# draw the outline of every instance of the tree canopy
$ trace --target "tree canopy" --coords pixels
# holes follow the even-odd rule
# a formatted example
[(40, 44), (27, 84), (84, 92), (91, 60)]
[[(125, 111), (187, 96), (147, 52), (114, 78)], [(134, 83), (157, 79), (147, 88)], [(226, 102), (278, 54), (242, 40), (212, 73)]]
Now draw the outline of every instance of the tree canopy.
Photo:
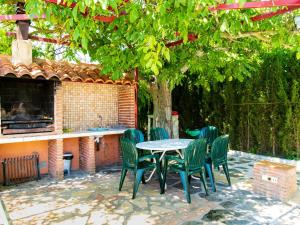
[[(89, 55), (93, 61), (101, 63), (103, 67), (102, 73), (109, 74), (115, 79), (121, 76), (123, 72), (127, 72), (137, 67), (142, 71), (144, 79), (148, 80), (153, 73), (160, 79), (169, 80), (171, 88), (187, 75), (197, 76), (197, 82), (209, 88), (209, 83), (235, 79), (242, 81), (245, 76), (250, 76), (252, 71), (256, 69), (253, 65), (260, 63), (259, 56), (261, 52), (267, 52), (279, 47), (292, 49), (299, 52), (299, 34), (295, 28), (292, 14), (285, 14), (257, 22), (251, 22), (250, 17), (273, 9), (253, 9), (222, 11), (210, 11), (209, 7), (219, 3), (218, 1), (206, 0), (132, 0), (127, 2), (123, 0), (105, 0), (101, 1), (87, 0), (78, 0), (76, 6), (73, 8), (47, 3), (43, 0), (26, 0), (26, 12), (31, 15), (46, 15), (46, 20), (34, 20), (31, 25), (34, 33), (42, 36), (70, 40), (70, 47), (67, 55), (76, 58), (75, 54), (79, 49)], [(116, 16), (112, 23), (107, 23), (94, 20), (95, 15)], [(183, 38), (184, 44), (168, 48), (166, 44)], [(5, 6), (6, 11), (12, 13), (14, 6), (10, 3)], [(188, 34), (195, 34), (198, 38), (194, 41), (188, 41)], [(0, 0), (1, 5), (8, 1)], [(71, 5), (72, 1), (64, 1)], [(244, 1), (240, 1), (242, 5)]]

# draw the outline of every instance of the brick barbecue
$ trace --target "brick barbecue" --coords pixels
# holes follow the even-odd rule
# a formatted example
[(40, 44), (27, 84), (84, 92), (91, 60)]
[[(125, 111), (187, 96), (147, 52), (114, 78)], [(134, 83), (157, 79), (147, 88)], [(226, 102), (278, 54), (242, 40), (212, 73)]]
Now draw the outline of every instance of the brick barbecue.
[(260, 194), (285, 201), (289, 199), (297, 190), (296, 175), (296, 167), (291, 165), (284, 164), (271, 162), (263, 160), (254, 164), (253, 175), (254, 179), (253, 184), (253, 188), (256, 193)]
[[(0, 158), (14, 157), (31, 154), (33, 152), (39, 153), (41, 164), (41, 174), (48, 173), (55, 177), (61, 179), (64, 175), (62, 154), (67, 151), (73, 153), (74, 157), (71, 169), (80, 169), (93, 174), (97, 166), (115, 163), (120, 160), (119, 149), (119, 135), (113, 134), (101, 137), (99, 148), (95, 148), (94, 135), (86, 136), (87, 129), (93, 127), (99, 127), (99, 114), (102, 118), (102, 125), (106, 127), (134, 127), (136, 118), (135, 111), (135, 83), (131, 74), (124, 74), (124, 78), (117, 80), (111, 80), (108, 76), (100, 76), (101, 66), (92, 64), (74, 64), (66, 62), (59, 62), (48, 60), (34, 59), (30, 65), (18, 64), (12, 64), (10, 56), (0, 55), (0, 86), (4, 88), (0, 91), (1, 101)], [(64, 136), (64, 130), (77, 135), (74, 139)], [(13, 143), (18, 138), (30, 140), (20, 143)], [(29, 141), (37, 137), (37, 138), (45, 141)], [(47, 141), (44, 135), (52, 136)], [(7, 140), (6, 144), (1, 144), (3, 139)], [(18, 95), (13, 95), (19, 91)], [(81, 132), (85, 135), (80, 136)]]

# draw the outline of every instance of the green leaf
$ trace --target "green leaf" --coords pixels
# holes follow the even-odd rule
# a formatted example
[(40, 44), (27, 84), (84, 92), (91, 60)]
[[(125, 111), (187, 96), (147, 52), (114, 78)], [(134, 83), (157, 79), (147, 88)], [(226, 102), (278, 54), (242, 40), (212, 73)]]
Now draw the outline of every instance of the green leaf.
[(138, 12), (135, 7), (133, 8), (132, 8), (129, 15), (130, 23), (134, 23), (138, 18), (139, 16)]
[(151, 67), (151, 71), (156, 75), (160, 74), (159, 73), (159, 71), (156, 65), (154, 63)]
[(170, 55), (169, 48), (165, 47), (164, 46), (162, 51), (165, 58), (169, 63), (170, 61)]
[(78, 4), (73, 8), (72, 13), (73, 19), (76, 21), (78, 21), (77, 15), (78, 13)]
[(84, 38), (81, 39), (81, 43), (83, 48), (87, 50), (88, 48), (88, 39), (84, 37)]
[(226, 20), (225, 19), (220, 27), (221, 32), (225, 32), (227, 29), (228, 25)]

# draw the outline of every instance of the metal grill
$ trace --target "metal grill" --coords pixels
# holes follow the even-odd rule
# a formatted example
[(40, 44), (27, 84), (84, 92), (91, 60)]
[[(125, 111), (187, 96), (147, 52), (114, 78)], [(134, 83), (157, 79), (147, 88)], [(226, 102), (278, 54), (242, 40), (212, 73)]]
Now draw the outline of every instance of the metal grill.
[(2, 159), (3, 179), (3, 185), (6, 185), (15, 184), (32, 180), (36, 179), (36, 180), (40, 179), (39, 162), (39, 155), (37, 154), (32, 154), (34, 155), (20, 156), (22, 157), (6, 158)]

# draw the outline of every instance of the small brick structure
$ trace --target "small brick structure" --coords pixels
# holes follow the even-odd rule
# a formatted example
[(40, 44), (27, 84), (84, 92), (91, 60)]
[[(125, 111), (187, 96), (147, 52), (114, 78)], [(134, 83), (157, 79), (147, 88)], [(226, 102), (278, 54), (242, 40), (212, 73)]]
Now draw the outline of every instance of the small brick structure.
[(291, 165), (284, 164), (267, 161), (263, 160), (258, 162), (254, 164), (253, 175), (254, 179), (253, 184), (253, 188), (254, 192), (270, 197), (278, 199), (284, 201), (288, 200), (297, 190), (296, 175), (296, 167)]

